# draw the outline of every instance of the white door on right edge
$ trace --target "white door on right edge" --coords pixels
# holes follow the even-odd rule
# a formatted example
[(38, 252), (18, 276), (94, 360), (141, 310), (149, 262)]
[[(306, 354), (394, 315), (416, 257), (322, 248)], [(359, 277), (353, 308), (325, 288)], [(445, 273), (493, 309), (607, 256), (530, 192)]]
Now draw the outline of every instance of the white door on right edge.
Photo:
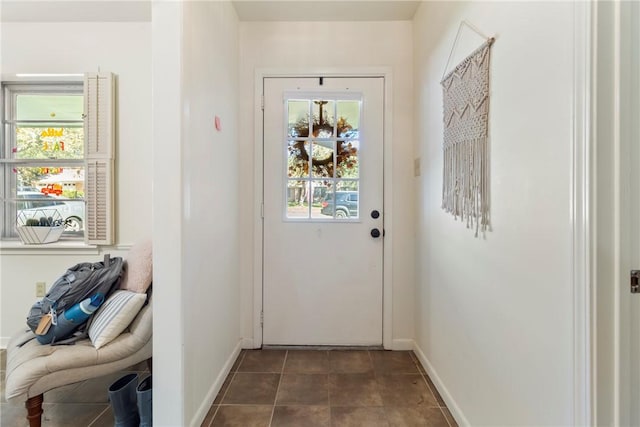
[[(639, 172), (640, 166), (640, 4), (636, 2), (621, 2), (621, 19), (623, 30), (620, 38), (622, 61), (625, 68), (621, 70), (621, 150), (629, 159), (621, 159), (622, 166), (621, 177), (621, 195), (626, 212), (622, 213), (621, 230), (622, 236), (628, 236), (628, 245), (623, 245), (621, 254), (622, 264), (620, 291), (620, 377), (619, 381), (621, 385), (619, 401), (621, 402), (619, 424), (626, 426), (640, 426), (640, 293), (631, 293), (632, 281), (630, 270), (640, 270), (640, 177)], [(629, 194), (624, 191), (628, 184)]]
[[(640, 270), (640, 177), (638, 173), (640, 162), (640, 3), (630, 2), (631, 11), (630, 58), (631, 98), (630, 103), (631, 111), (628, 117), (632, 127), (629, 135), (631, 151), (631, 170), (629, 175), (631, 180), (631, 199), (632, 199), (630, 216), (632, 224), (631, 252), (632, 268)], [(632, 294), (625, 292), (630, 301), (630, 352), (629, 359), (631, 375), (630, 388), (630, 426), (640, 426), (640, 293)]]

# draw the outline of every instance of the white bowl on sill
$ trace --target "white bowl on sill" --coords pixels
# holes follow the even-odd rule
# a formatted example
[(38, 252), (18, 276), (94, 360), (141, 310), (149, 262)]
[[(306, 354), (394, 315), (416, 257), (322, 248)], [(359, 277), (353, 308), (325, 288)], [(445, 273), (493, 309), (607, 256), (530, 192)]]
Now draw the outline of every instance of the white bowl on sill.
[(52, 243), (58, 241), (64, 230), (64, 225), (50, 227), (46, 226), (28, 226), (17, 226), (17, 231), (20, 238), (24, 244), (43, 244)]

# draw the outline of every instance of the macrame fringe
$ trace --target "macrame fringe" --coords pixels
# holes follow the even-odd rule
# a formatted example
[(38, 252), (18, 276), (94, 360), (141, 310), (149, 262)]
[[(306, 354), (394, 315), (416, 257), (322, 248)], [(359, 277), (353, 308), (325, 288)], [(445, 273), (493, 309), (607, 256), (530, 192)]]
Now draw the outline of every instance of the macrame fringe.
[(489, 226), (489, 182), (487, 138), (479, 138), (468, 141), (462, 141), (445, 144), (443, 148), (444, 156), (442, 199), (442, 208), (447, 212), (453, 215), (455, 219), (459, 218), (466, 223), (467, 228), (475, 228), (475, 234), (477, 238), (479, 231), (485, 233)]
[(444, 123), (442, 208), (456, 219), (460, 218), (468, 228), (475, 228), (475, 237), (480, 232), (485, 233), (490, 226), (489, 210), (489, 160), (488, 137), (489, 91), (489, 71), (490, 49), (494, 39), (490, 39), (482, 45), (455, 67), (441, 82), (443, 90), (443, 115)]

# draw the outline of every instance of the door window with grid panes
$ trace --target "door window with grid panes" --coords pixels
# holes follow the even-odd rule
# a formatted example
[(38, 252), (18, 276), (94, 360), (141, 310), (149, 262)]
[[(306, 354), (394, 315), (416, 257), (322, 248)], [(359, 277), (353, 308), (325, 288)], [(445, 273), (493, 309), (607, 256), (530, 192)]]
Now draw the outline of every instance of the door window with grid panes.
[(359, 218), (358, 200), (360, 179), (359, 162), (360, 138), (359, 127), (361, 119), (361, 96), (352, 93), (332, 95), (326, 93), (321, 96), (295, 94), (285, 98), (286, 118), (286, 198), (286, 220), (355, 220)]

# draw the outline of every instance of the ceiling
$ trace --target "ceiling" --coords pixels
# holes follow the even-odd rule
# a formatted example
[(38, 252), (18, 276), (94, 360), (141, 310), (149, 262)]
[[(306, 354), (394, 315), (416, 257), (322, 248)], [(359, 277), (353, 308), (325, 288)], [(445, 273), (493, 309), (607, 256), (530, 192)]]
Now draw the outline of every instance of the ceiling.
[(117, 1), (89, 0), (0, 0), (0, 22), (146, 22), (151, 21), (151, 0), (123, 0)]
[[(418, 0), (231, 0), (241, 21), (378, 21), (411, 20), (420, 3)], [(140, 22), (151, 21), (151, 0), (0, 0), (0, 21), (5, 22)], [(220, 0), (203, 0), (207, 1), (222, 1)]]
[(234, 0), (233, 4), (241, 21), (378, 21), (411, 20), (421, 1), (389, 0), (265, 0)]

